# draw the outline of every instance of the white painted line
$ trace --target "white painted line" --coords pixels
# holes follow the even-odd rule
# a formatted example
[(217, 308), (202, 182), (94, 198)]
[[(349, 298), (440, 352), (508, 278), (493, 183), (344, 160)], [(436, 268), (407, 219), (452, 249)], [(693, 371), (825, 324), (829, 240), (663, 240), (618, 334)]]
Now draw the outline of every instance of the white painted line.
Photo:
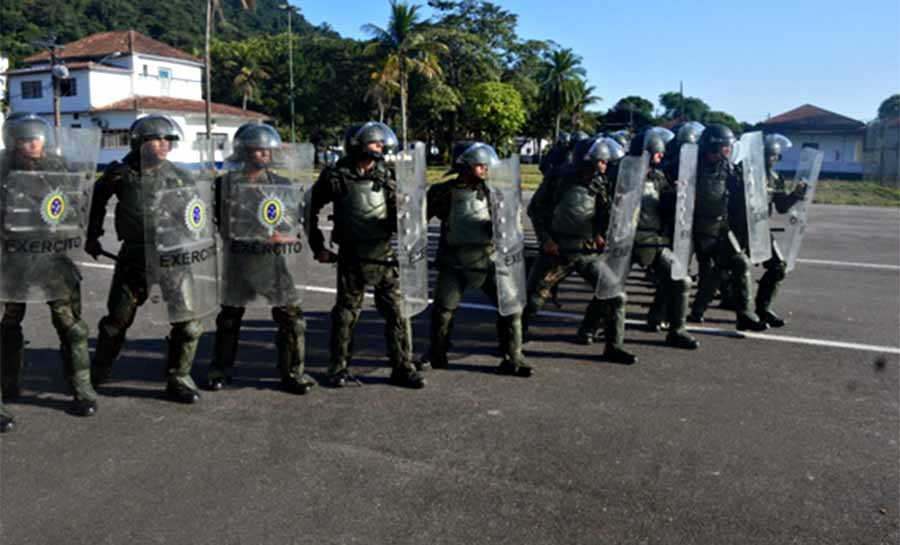
[(900, 271), (900, 266), (880, 264), (853, 262), (835, 261), (827, 260), (805, 259), (798, 258), (796, 262), (818, 265), (828, 265), (850, 267), (885, 270)]
[[(738, 338), (745, 338), (843, 349), (900, 355), (900, 347), (894, 346), (883, 346), (790, 336), (776, 335), (751, 332), (742, 332), (732, 329), (698, 326), (689, 326), (688, 330), (694, 332)], [(543, 316), (577, 320), (581, 320), (583, 315), (577, 313), (541, 310), (538, 315)], [(297, 288), (316, 293), (336, 294), (336, 288), (307, 285), (296, 285)], [(459, 307), (474, 310), (496, 312), (495, 306), (473, 303), (461, 303)], [(96, 263), (80, 262), (79, 264), (88, 268), (113, 269), (112, 265)], [(646, 321), (627, 319), (625, 324), (634, 325), (644, 325)], [(366, 292), (364, 297), (373, 298), (374, 294)], [(434, 302), (430, 298), (429, 303)]]

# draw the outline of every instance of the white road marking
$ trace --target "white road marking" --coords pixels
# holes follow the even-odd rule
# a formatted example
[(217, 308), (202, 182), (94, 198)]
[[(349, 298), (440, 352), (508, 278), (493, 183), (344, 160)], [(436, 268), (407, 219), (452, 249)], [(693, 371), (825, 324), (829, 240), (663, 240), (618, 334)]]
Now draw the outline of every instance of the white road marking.
[[(861, 351), (876, 352), (900, 355), (900, 346), (884, 346), (791, 336), (749, 332), (741, 332), (731, 329), (700, 326), (691, 326), (687, 329), (693, 332), (738, 338), (747, 338), (763, 340)], [(542, 316), (579, 320), (583, 318), (582, 314), (577, 313), (554, 311), (542, 311), (538, 314)], [(296, 287), (317, 293), (336, 294), (336, 288), (309, 285), (305, 286), (297, 285)], [(461, 303), (459, 307), (474, 310), (496, 312), (495, 306), (473, 303)], [(107, 264), (99, 263), (79, 262), (83, 267), (113, 270), (115, 266)], [(625, 324), (636, 325), (643, 325), (647, 322), (640, 320), (627, 319)], [(374, 297), (373, 293), (366, 292), (365, 297), (370, 298)], [(434, 302), (430, 298), (429, 303)]]
[(900, 266), (892, 265), (867, 263), (836, 261), (828, 260), (806, 259), (798, 258), (796, 262), (818, 265), (828, 265), (850, 267), (874, 269), (897, 271), (900, 271)]

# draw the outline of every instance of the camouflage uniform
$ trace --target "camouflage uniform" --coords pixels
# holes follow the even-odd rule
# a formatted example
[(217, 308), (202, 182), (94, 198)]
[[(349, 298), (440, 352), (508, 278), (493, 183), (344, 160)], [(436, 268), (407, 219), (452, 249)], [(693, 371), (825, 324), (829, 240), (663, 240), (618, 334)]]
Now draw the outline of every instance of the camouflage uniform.
[[(237, 303), (246, 303), (260, 296), (271, 299), (286, 294), (294, 294), (288, 300), (299, 300), (299, 294), (283, 256), (277, 255), (228, 252), (223, 265), (223, 281), (229, 290), (227, 299), (233, 304), (223, 305), (216, 321), (217, 328), (213, 359), (208, 374), (208, 381), (212, 389), (220, 389), (224, 382), (230, 381), (237, 353), (242, 319), (246, 306)], [(306, 324), (300, 304), (272, 306), (271, 314), (278, 327), (276, 342), (278, 353), (278, 367), (283, 385), (287, 390), (297, 393), (306, 393), (316, 382), (305, 373), (305, 338)], [(223, 186), (242, 184), (292, 185), (288, 179), (266, 170), (255, 181), (248, 181), (242, 173), (234, 172), (215, 180), (215, 213), (218, 223), (222, 225), (223, 206), (231, 204), (222, 202)], [(290, 227), (281, 226), (276, 231), (290, 237)], [(232, 244), (232, 240), (227, 232), (223, 232), (223, 244)], [(259, 225), (259, 239), (265, 239), (269, 234)], [(285, 203), (285, 206), (299, 208), (301, 203)]]
[[(594, 289), (601, 275), (601, 249), (596, 246), (596, 236), (605, 234), (608, 228), (609, 212), (611, 204), (609, 183), (604, 175), (597, 175), (586, 181), (575, 167), (569, 167), (545, 179), (533, 196), (528, 208), (528, 213), (542, 251), (533, 265), (528, 278), (528, 300), (523, 319), (526, 331), (534, 316), (543, 306), (553, 288), (573, 272), (577, 272)], [(625, 317), (625, 295), (603, 300), (592, 298), (578, 332), (579, 338), (592, 342), (594, 332), (604, 325), (607, 348), (622, 350), (624, 343)], [(559, 256), (546, 255), (543, 250), (544, 243), (551, 239), (559, 245)]]
[[(133, 324), (137, 309), (147, 301), (148, 293), (145, 243), (145, 234), (144, 217), (147, 212), (144, 196), (158, 190), (182, 187), (193, 183), (192, 178), (167, 160), (151, 171), (141, 173), (140, 152), (132, 151), (120, 162), (111, 163), (94, 187), (87, 240), (97, 240), (102, 236), (107, 203), (112, 196), (116, 196), (115, 226), (118, 239), (123, 242), (118, 255), (107, 304), (108, 314), (101, 319), (98, 326), (99, 332), (92, 368), (94, 383), (99, 384), (107, 380), (124, 343), (127, 329)], [(167, 372), (167, 389), (170, 393), (185, 392), (196, 393), (197, 389), (190, 372), (203, 328), (199, 319), (173, 323), (168, 341)]]
[[(81, 316), (80, 273), (72, 261), (65, 255), (34, 255), (32, 265), (15, 271), (4, 269), (3, 284), (24, 285), (26, 274), (32, 282), (35, 274), (43, 276), (39, 283), (45, 285), (57, 284), (70, 293), (67, 297), (48, 302), (52, 323), (58, 334), (65, 375), (72, 389), (76, 403), (85, 408), (78, 413), (93, 412), (87, 408), (96, 402), (97, 395), (91, 384), (88, 345), (88, 326)], [(26, 310), (26, 303), (6, 301), (0, 329), (0, 356), (2, 375), (2, 398), (11, 399), (19, 395), (19, 380), (24, 358), (24, 338), (22, 324)], [(60, 158), (45, 155), (39, 160), (23, 162), (7, 151), (0, 165), (0, 179), (5, 179), (11, 170), (57, 172), (67, 171), (66, 166)], [(0, 213), (6, 209), (6, 191), (0, 193)], [(37, 201), (35, 210), (41, 206)]]
[[(494, 250), (492, 236), (491, 209), (489, 191), (484, 181), (473, 176), (466, 178), (461, 176), (429, 188), (427, 195), (427, 218), (437, 217), (441, 222), (441, 234), (437, 256), (438, 275), (431, 315), (431, 337), (430, 358), (432, 366), (440, 368), (446, 367), (454, 314), (467, 288), (480, 288), (494, 305), (498, 305), (496, 272), (493, 261)], [(522, 352), (522, 313), (503, 316), (498, 313), (496, 325), (502, 355), (501, 372), (526, 376), (532, 374)]]
[(399, 284), (399, 268), (392, 246), (392, 237), (396, 230), (396, 186), (391, 173), (382, 161), (376, 161), (373, 170), (360, 173), (350, 157), (345, 157), (323, 171), (312, 189), (309, 233), (311, 249), (316, 256), (325, 249), (324, 238), (318, 224), (318, 214), (326, 204), (333, 203), (334, 229), (331, 240), (339, 245), (336, 301), (331, 313), (330, 352), (330, 365), (328, 374), (332, 381), (347, 373), (352, 356), (353, 332), (360, 315), (366, 285), (374, 286), (376, 308), (385, 321), (385, 338), (388, 358), (396, 376), (413, 376), (416, 372), (411, 357), (411, 327), (409, 319), (403, 315), (403, 302)]

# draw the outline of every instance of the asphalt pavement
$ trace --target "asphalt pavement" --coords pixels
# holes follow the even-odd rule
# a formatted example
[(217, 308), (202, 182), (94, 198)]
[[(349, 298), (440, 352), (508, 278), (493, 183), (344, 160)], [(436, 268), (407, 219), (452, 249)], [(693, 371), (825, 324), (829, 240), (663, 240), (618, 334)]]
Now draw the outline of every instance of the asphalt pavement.
[[(9, 404), (21, 427), (0, 439), (0, 542), (7, 544), (345, 544), (847, 544), (894, 544), (900, 539), (898, 438), (900, 433), (900, 210), (816, 205), (799, 263), (781, 291), (777, 306), (789, 321), (787, 327), (747, 337), (734, 331), (734, 314), (714, 307), (696, 334), (702, 346), (696, 352), (666, 348), (663, 335), (640, 330), (653, 288), (637, 268), (629, 278), (627, 345), (641, 360), (631, 367), (601, 361), (602, 345), (580, 346), (571, 341), (592, 290), (575, 276), (562, 284), (559, 309), (549, 304), (525, 347), (536, 376), (528, 379), (498, 375), (494, 315), (481, 293), (470, 293), (456, 317), (450, 369), (427, 371), (428, 388), (414, 392), (389, 386), (381, 321), (369, 297), (356, 334), (353, 368), (363, 385), (337, 390), (321, 387), (303, 398), (279, 391), (275, 368), (274, 325), (266, 308), (247, 309), (234, 386), (221, 392), (206, 392), (197, 406), (175, 405), (162, 396), (166, 327), (151, 324), (139, 313), (110, 384), (102, 388), (99, 415), (85, 420), (71, 415), (56, 340), (46, 305), (29, 305), (25, 326), (28, 342), (23, 397)], [(334, 267), (317, 265), (309, 276), (305, 303), (308, 368), (314, 377), (322, 380), (327, 360), (329, 312), (333, 301)], [(94, 339), (112, 275), (112, 263), (84, 258), (83, 309)], [(211, 355), (214, 328), (210, 320), (199, 350), (193, 376), (202, 384)], [(427, 350), (428, 311), (414, 319), (416, 354)]]

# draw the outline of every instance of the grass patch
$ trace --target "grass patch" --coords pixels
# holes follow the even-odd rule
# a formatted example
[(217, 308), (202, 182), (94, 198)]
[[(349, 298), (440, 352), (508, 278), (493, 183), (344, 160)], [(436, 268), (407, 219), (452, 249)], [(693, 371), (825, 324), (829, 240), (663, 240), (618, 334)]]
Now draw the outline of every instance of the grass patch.
[(900, 190), (899, 186), (867, 181), (821, 180), (817, 185), (814, 202), (820, 204), (856, 205), (865, 206), (900, 207)]
[[(521, 164), (521, 170), (522, 182), (524, 190), (535, 190), (541, 182), (543, 178), (537, 164)], [(436, 183), (453, 178), (444, 176), (448, 169), (446, 166), (438, 167), (433, 167), (427, 169), (428, 184)]]

